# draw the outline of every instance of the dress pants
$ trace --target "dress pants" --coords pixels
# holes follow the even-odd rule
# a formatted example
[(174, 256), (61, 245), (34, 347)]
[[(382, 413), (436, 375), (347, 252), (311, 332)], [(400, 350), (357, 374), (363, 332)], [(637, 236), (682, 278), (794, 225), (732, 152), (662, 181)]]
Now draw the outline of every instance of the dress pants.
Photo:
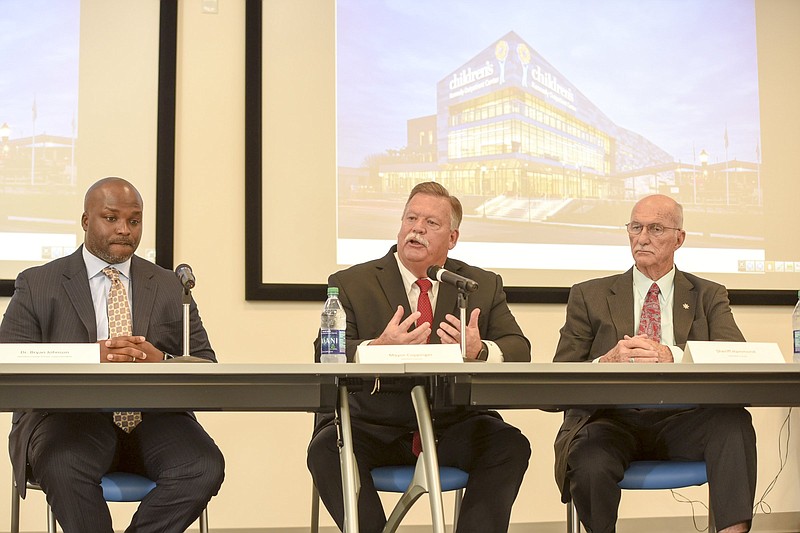
[(102, 476), (109, 471), (125, 471), (142, 475), (156, 481), (157, 485), (141, 502), (125, 533), (183, 532), (197, 519), (213, 495), (217, 494), (224, 477), (224, 459), (217, 446), (196, 420), (187, 413), (145, 413), (142, 422), (129, 434), (114, 425), (111, 413), (52, 413), (44, 417), (35, 429), (28, 444), (29, 476), (40, 484), (57, 520), (66, 533), (113, 533), (111, 517), (99, 484)]
[[(528, 465), (530, 446), (526, 437), (516, 428), (489, 413), (469, 417), (445, 428), (436, 428), (439, 466), (453, 466), (469, 472), (469, 477), (458, 521), (458, 533), (507, 533), (512, 507)], [(372, 468), (389, 465), (414, 465), (417, 461), (411, 450), (412, 438), (411, 432), (388, 444), (381, 439), (353, 427), (353, 442), (361, 486), (358, 504), (359, 530), (365, 533), (379, 533), (386, 523), (386, 516), (370, 474)], [(344, 521), (344, 507), (340, 464), (336, 427), (332, 424), (320, 430), (310, 442), (308, 454), (308, 466), (323, 502), (341, 531)]]
[(598, 411), (578, 433), (569, 450), (567, 475), (571, 497), (581, 521), (590, 533), (610, 533), (615, 531), (621, 490), (618, 486), (630, 462), (638, 460), (706, 461), (708, 475), (710, 500), (717, 529), (723, 529), (739, 522), (751, 522), (756, 483), (756, 438), (749, 412), (742, 408), (657, 409), (614, 409)]

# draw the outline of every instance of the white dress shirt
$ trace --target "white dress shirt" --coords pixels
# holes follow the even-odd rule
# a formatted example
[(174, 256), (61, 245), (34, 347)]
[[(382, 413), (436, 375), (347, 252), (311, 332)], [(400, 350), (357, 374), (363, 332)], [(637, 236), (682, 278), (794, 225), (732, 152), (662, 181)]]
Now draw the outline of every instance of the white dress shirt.
[(107, 304), (108, 295), (111, 285), (111, 280), (103, 273), (103, 269), (110, 266), (120, 271), (120, 279), (125, 289), (131, 311), (133, 317), (132, 306), (131, 282), (130, 278), (131, 258), (120, 264), (110, 264), (92, 254), (84, 246), (82, 252), (86, 267), (96, 320), (97, 328), (97, 340), (107, 340), (109, 335)]

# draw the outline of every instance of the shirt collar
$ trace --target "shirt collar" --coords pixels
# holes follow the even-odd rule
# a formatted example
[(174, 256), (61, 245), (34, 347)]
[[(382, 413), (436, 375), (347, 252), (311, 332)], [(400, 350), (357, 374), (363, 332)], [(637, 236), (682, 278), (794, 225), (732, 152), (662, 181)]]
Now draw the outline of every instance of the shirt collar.
[[(409, 294), (413, 288), (417, 288), (416, 282), (418, 278), (408, 269), (403, 264), (399, 257), (397, 251), (394, 254), (397, 264), (399, 268), (402, 280), (405, 288), (406, 294)], [(431, 280), (433, 284), (432, 287), (436, 287), (438, 281), (434, 280)]]
[[(643, 300), (654, 281), (650, 279), (635, 267), (633, 269), (633, 279), (634, 289)], [(675, 273), (676, 270), (674, 264), (670, 271), (655, 282), (659, 287), (660, 293), (665, 300), (668, 299), (673, 289)]]
[(83, 246), (82, 251), (83, 258), (87, 270), (88, 280), (102, 273), (103, 269), (108, 266), (111, 266), (117, 269), (125, 278), (130, 279), (131, 256), (124, 262), (116, 264), (110, 264), (89, 252), (85, 246)]

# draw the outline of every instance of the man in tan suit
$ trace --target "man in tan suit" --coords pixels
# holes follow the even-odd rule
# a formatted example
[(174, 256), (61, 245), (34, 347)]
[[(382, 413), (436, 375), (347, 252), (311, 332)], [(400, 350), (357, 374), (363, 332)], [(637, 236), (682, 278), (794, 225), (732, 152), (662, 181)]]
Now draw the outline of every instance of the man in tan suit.
[[(635, 267), (622, 274), (580, 283), (572, 287), (554, 361), (598, 363), (672, 363), (680, 360), (686, 340), (745, 341), (732, 316), (726, 289), (722, 285), (676, 270), (673, 255), (685, 241), (682, 206), (665, 195), (643, 197), (634, 207), (627, 228)], [(686, 408), (682, 409), (569, 409), (555, 441), (555, 476), (564, 502), (572, 499), (582, 523), (590, 533), (607, 533), (615, 531), (620, 494), (618, 484), (632, 460), (706, 461), (711, 503), (719, 533), (749, 532), (756, 481), (756, 441), (750, 415), (744, 408)]]

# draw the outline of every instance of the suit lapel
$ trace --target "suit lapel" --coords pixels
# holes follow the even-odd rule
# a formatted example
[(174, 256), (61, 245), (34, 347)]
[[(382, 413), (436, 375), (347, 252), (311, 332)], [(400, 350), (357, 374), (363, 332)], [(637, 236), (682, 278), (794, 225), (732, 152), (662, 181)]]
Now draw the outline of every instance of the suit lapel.
[(147, 332), (149, 323), (149, 317), (151, 316), (155, 298), (156, 286), (153, 280), (152, 266), (143, 259), (133, 255), (131, 266), (132, 301), (133, 313), (132, 317), (133, 323), (133, 327), (132, 331), (133, 335), (147, 336)]
[(630, 270), (619, 276), (610, 288), (610, 293), (607, 299), (610, 314), (615, 327), (618, 339), (622, 339), (624, 335), (634, 335), (633, 298), (633, 277), (632, 268)]
[(376, 267), (376, 277), (390, 307), (394, 312), (398, 305), (402, 305), (404, 309), (404, 318), (411, 314), (410, 305), (404, 288), (404, 284), (394, 254), (395, 246), (390, 251)]
[(674, 281), (673, 310), (673, 324), (675, 344), (682, 346), (687, 342), (689, 333), (694, 317), (696, 306), (697, 293), (692, 284), (680, 271), (676, 269)]
[(78, 316), (86, 330), (89, 342), (97, 342), (97, 326), (92, 297), (88, 281), (88, 275), (82, 253), (83, 245), (69, 257), (67, 265), (63, 273), (64, 277), (63, 286), (66, 293)]

